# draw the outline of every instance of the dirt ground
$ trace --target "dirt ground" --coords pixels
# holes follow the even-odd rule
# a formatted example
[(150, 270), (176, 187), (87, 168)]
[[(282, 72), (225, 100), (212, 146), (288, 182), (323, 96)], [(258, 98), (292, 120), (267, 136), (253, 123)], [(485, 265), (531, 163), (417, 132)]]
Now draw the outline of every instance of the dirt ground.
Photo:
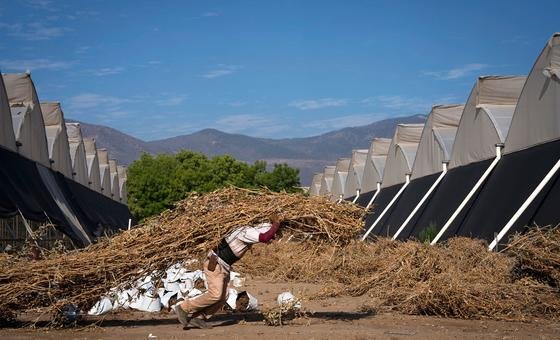
[[(88, 317), (81, 323), (79, 328), (70, 329), (40, 330), (26, 328), (14, 329), (5, 328), (0, 330), (0, 339), (168, 339), (192, 338), (223, 339), (381, 339), (560, 339), (560, 323), (545, 321), (517, 322), (482, 320), (462, 320), (420, 316), (410, 316), (393, 313), (377, 313), (368, 308), (367, 297), (341, 297), (322, 300), (303, 301), (303, 308), (309, 312), (307, 317), (293, 320), (287, 325), (279, 327), (266, 326), (261, 313), (232, 314), (222, 313), (214, 316), (211, 323), (214, 327), (209, 330), (189, 329), (185, 330), (177, 321), (174, 314), (164, 312), (153, 314), (131, 311), (123, 311), (111, 313), (102, 317)], [(307, 297), (319, 288), (313, 285), (288, 283), (282, 284), (249, 280), (243, 289), (256, 296), (263, 311), (268, 310), (276, 305), (276, 298), (279, 293), (290, 290), (297, 296)], [(34, 316), (27, 316), (28, 320)]]

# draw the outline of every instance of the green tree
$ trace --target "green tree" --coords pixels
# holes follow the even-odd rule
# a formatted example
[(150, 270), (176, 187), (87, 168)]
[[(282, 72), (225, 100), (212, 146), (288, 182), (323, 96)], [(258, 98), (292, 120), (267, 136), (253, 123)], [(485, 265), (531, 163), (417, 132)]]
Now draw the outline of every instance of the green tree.
[(168, 208), (172, 207), (173, 203), (185, 197), (185, 192), (184, 188), (177, 180), (177, 173), (179, 169), (179, 164), (175, 157), (167, 155), (152, 156), (147, 154), (143, 154), (140, 159), (136, 161), (129, 167), (127, 185), (129, 193), (129, 206), (133, 214), (139, 218), (142, 218), (156, 214)]
[(155, 156), (144, 154), (130, 166), (128, 176), (129, 206), (132, 212), (137, 218), (142, 219), (172, 207), (175, 203), (193, 192), (209, 192), (230, 185), (246, 188), (255, 188), (266, 187), (272, 191), (300, 192), (299, 169), (290, 168), (287, 164), (275, 164), (272, 171), (268, 172), (266, 162), (258, 161), (251, 165), (237, 160), (228, 155), (214, 157), (210, 159), (201, 153), (183, 150), (174, 155), (163, 154)]
[(292, 168), (285, 164), (275, 164), (272, 172), (261, 172), (256, 175), (256, 184), (259, 186), (263, 186), (273, 191), (298, 192), (302, 190), (299, 188), (300, 184), (299, 177), (299, 169)]

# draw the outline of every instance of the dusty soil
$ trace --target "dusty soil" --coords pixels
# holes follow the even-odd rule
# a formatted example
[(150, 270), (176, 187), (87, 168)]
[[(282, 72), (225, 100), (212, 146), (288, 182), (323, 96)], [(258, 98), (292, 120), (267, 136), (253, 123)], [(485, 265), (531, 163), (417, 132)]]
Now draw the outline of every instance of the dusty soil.
[[(127, 311), (114, 312), (102, 317), (88, 317), (80, 323), (79, 328), (70, 329), (40, 330), (25, 328), (12, 329), (8, 328), (0, 329), (0, 338), (5, 339), (26, 339), (30, 338), (49, 339), (150, 339), (204, 338), (211, 339), (339, 339), (468, 339), (549, 339), (560, 338), (560, 323), (547, 321), (516, 322), (484, 320), (462, 320), (420, 316), (410, 316), (393, 313), (377, 313), (368, 306), (366, 297), (342, 297), (308, 301), (304, 298), (317, 290), (317, 286), (295, 283), (273, 283), (248, 279), (244, 289), (258, 298), (262, 310), (266, 311), (276, 305), (276, 296), (283, 291), (291, 291), (297, 296), (303, 296), (303, 308), (309, 312), (307, 317), (290, 321), (288, 325), (277, 327), (265, 326), (261, 313), (248, 313), (242, 314), (220, 313), (212, 319), (213, 328), (209, 330), (190, 329), (184, 330), (173, 314), (163, 312), (155, 314)], [(24, 319), (32, 320), (37, 315), (26, 315)]]

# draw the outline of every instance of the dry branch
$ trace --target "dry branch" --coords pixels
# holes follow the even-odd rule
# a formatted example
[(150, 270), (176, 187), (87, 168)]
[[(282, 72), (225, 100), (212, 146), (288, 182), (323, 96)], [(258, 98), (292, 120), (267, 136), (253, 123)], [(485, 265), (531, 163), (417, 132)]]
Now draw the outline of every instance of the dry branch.
[(301, 195), (229, 188), (201, 196), (194, 195), (178, 203), (175, 208), (149, 220), (139, 227), (104, 240), (83, 250), (69, 252), (62, 255), (53, 255), (38, 261), (6, 259), (0, 262), (0, 310), (6, 315), (43, 307), (55, 312), (67, 304), (76, 304), (81, 310), (87, 310), (112, 287), (134, 283), (138, 279), (155, 271), (162, 271), (175, 263), (200, 256), (215, 246), (228, 231), (235, 227), (252, 223), (267, 221), (271, 214), (276, 213), (284, 217), (288, 229), (302, 239), (312, 234), (315, 239), (327, 241), (334, 244), (344, 244), (353, 239), (362, 228), (363, 209), (350, 204), (337, 205), (320, 198), (308, 198)]

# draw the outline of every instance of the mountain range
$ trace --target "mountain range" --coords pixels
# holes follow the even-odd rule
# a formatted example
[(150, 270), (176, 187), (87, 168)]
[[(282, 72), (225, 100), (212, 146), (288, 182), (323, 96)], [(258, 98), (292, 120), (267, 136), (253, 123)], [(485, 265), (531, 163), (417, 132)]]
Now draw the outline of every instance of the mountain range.
[(382, 120), (367, 125), (355, 127), (349, 127), (314, 136), (301, 138), (272, 139), (251, 137), (246, 135), (226, 133), (215, 129), (205, 129), (191, 134), (153, 141), (144, 141), (109, 127), (81, 122), (82, 135), (95, 138), (98, 148), (103, 147), (108, 149), (111, 158), (117, 159), (120, 164), (129, 164), (140, 157), (143, 151), (151, 154), (168, 153), (174, 153), (182, 149), (191, 150), (201, 152), (210, 157), (218, 155), (228, 154), (237, 159), (251, 163), (257, 160), (265, 160), (270, 165), (277, 163), (285, 163), (300, 170), (300, 178), (303, 186), (310, 185), (314, 172), (322, 172), (324, 165), (334, 164), (339, 157), (350, 157), (353, 149), (368, 149), (372, 138), (377, 137), (392, 138), (396, 125), (400, 123), (423, 123), (427, 119), (423, 114)]

